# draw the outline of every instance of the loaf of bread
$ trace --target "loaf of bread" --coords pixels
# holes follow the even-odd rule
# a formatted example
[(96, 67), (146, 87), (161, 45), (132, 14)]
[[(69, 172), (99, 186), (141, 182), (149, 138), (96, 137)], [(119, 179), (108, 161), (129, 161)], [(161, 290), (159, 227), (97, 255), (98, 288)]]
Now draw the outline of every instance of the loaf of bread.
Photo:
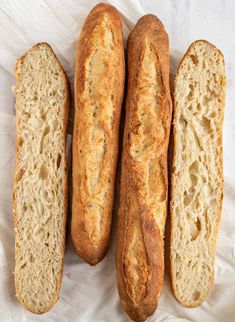
[(16, 296), (26, 309), (34, 313), (43, 313), (49, 310), (57, 301), (61, 285), (64, 257), (67, 204), (67, 170), (65, 149), (67, 120), (69, 105), (69, 84), (65, 73), (50, 46), (45, 43), (39, 43), (26, 52), (24, 56), (18, 59), (16, 65), (16, 84), (15, 88), (16, 96), (16, 161), (13, 198), (14, 208), (15, 244), (15, 282)]
[(128, 78), (125, 127), (123, 142), (123, 149), (121, 175), (120, 202), (118, 217), (118, 227), (116, 253), (117, 284), (121, 302), (129, 317), (135, 321), (144, 321), (155, 311), (162, 286), (164, 271), (164, 233), (167, 210), (168, 181), (167, 176), (167, 155), (171, 118), (171, 100), (169, 86), (169, 47), (168, 36), (160, 20), (153, 15), (146, 15), (140, 19), (128, 38), (127, 52), (128, 56)]
[(88, 15), (81, 32), (77, 47), (75, 77), (74, 89), (75, 93), (75, 114), (73, 138), (73, 190), (71, 234), (74, 247), (79, 256), (91, 265), (95, 265), (105, 256), (109, 243), (111, 227), (116, 168), (118, 153), (119, 129), (120, 117), (124, 87), (125, 68), (124, 49), (121, 19), (117, 10), (112, 6), (105, 4), (98, 4)]
[(223, 193), (222, 140), (222, 126), (224, 114), (225, 96), (225, 71), (223, 55), (219, 50), (205, 40), (198, 40), (191, 45), (180, 64), (175, 80), (174, 101), (174, 155), (172, 180), (171, 221), (171, 262), (172, 282), (175, 295), (179, 302), (188, 307), (194, 307), (199, 305), (206, 299), (213, 285), (216, 244), (216, 240), (221, 213)]

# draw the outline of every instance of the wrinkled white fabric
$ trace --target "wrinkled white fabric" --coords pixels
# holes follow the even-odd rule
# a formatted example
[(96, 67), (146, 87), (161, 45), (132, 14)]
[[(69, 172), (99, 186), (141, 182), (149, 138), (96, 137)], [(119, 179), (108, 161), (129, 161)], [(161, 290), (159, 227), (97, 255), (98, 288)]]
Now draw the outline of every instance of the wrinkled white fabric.
[[(36, 0), (32, 1), (20, 0), (2, 1), (0, 3), (0, 322), (29, 322), (33, 321), (54, 322), (123, 322), (129, 320), (120, 305), (116, 288), (114, 251), (115, 247), (115, 228), (113, 232), (111, 246), (105, 259), (95, 267), (91, 267), (83, 262), (74, 252), (68, 230), (67, 245), (65, 256), (65, 264), (62, 287), (59, 301), (49, 313), (40, 316), (32, 314), (23, 309), (15, 298), (13, 277), (14, 265), (14, 237), (12, 207), (12, 177), (15, 159), (15, 128), (14, 95), (10, 88), (15, 83), (14, 72), (15, 59), (37, 42), (46, 41), (50, 44), (59, 58), (69, 77), (72, 89), (75, 57), (75, 44), (85, 17), (97, 1), (89, 0)], [(173, 78), (180, 60), (192, 41), (199, 39), (206, 39), (220, 48), (224, 54), (227, 74), (227, 91), (224, 130), (224, 167), (225, 185), (223, 211), (217, 245), (215, 284), (210, 297), (198, 308), (190, 309), (182, 307), (175, 299), (171, 290), (168, 260), (167, 261), (164, 285), (157, 311), (148, 321), (153, 322), (181, 322), (185, 321), (204, 322), (235, 322), (235, 219), (234, 215), (235, 203), (235, 150), (234, 146), (235, 136), (235, 2), (231, 0), (190, 0), (116, 0), (111, 2), (121, 11), (124, 25), (124, 34), (126, 38), (130, 30), (140, 17), (146, 13), (156, 14), (163, 22), (169, 35), (171, 48), (171, 78)], [(68, 136), (69, 147), (72, 137)]]

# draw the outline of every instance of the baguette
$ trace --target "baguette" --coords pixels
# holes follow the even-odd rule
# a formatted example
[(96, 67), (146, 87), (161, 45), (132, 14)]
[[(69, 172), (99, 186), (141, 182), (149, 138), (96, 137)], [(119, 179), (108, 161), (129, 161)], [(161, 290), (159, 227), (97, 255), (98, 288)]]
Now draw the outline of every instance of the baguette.
[(71, 234), (74, 247), (78, 255), (91, 265), (95, 265), (104, 257), (108, 247), (110, 237), (114, 192), (115, 177), (118, 153), (119, 126), (124, 87), (125, 68), (124, 49), (121, 20), (118, 11), (112, 6), (105, 4), (98, 4), (89, 14), (82, 29), (77, 47), (74, 91), (75, 89), (75, 114), (73, 140), (73, 190)]
[(222, 137), (222, 125), (224, 116), (225, 94), (225, 71), (223, 55), (219, 50), (205, 40), (198, 40), (191, 45), (181, 62), (175, 79), (174, 102), (174, 154), (172, 180), (171, 220), (171, 270), (174, 293), (179, 302), (185, 306), (192, 307), (200, 305), (207, 297), (212, 287), (214, 279), (214, 269), (216, 245), (216, 241), (221, 213), (223, 193)]
[(16, 149), (16, 162), (14, 182), (13, 203), (15, 234), (15, 284), (16, 296), (26, 309), (34, 313), (43, 313), (49, 310), (57, 301), (61, 285), (64, 256), (66, 219), (67, 215), (67, 166), (65, 150), (67, 120), (69, 105), (69, 82), (57, 58), (48, 43), (39, 43), (26, 52), (24, 56), (18, 59), (16, 65)]
[(171, 101), (169, 85), (169, 45), (168, 36), (160, 20), (153, 15), (146, 15), (140, 19), (128, 38), (127, 52), (128, 56), (128, 79), (125, 128), (124, 132), (121, 176), (120, 205), (118, 217), (118, 228), (116, 254), (117, 284), (121, 302), (129, 317), (135, 321), (143, 321), (153, 314), (157, 306), (157, 302), (162, 287), (164, 271), (164, 232), (167, 213), (167, 194), (168, 190), (167, 175), (167, 155), (171, 118)]

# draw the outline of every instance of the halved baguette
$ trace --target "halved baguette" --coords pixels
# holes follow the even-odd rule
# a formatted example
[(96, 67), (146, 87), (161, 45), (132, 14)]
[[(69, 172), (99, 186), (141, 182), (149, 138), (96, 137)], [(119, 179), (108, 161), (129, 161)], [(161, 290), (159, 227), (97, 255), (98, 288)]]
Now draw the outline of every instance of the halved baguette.
[(63, 69), (48, 43), (39, 43), (26, 52), (16, 63), (16, 84), (15, 88), (16, 96), (16, 161), (13, 198), (14, 204), (15, 248), (15, 282), (16, 296), (26, 309), (34, 313), (43, 313), (49, 310), (58, 300), (62, 277), (64, 256), (67, 209), (67, 166), (65, 150), (67, 121), (69, 105), (69, 82)]
[(125, 127), (123, 142), (123, 149), (121, 175), (120, 206), (118, 216), (118, 225), (116, 253), (117, 285), (122, 305), (132, 320), (137, 321), (144, 321), (155, 311), (162, 286), (164, 271), (164, 232), (167, 213), (167, 195), (168, 191), (167, 168), (167, 155), (172, 111), (169, 84), (169, 45), (168, 36), (160, 20), (153, 15), (146, 15), (140, 19), (130, 34), (128, 40), (127, 52), (128, 56), (128, 78)]
[(221, 213), (223, 193), (222, 137), (222, 125), (224, 116), (225, 94), (225, 71), (223, 55), (218, 49), (206, 41), (200, 39), (191, 45), (181, 62), (175, 79), (174, 102), (174, 154), (172, 180), (171, 220), (171, 268), (173, 289), (176, 297), (181, 304), (190, 307), (198, 306), (206, 299), (212, 287), (214, 279), (214, 269), (216, 245), (216, 240)]
[(88, 15), (81, 32), (77, 48), (74, 90), (75, 90), (75, 115), (73, 139), (73, 190), (71, 234), (74, 247), (79, 256), (93, 266), (105, 256), (109, 243), (112, 217), (115, 177), (118, 153), (119, 126), (124, 87), (125, 68), (124, 49), (121, 18), (117, 10), (112, 6), (105, 4), (98, 4)]

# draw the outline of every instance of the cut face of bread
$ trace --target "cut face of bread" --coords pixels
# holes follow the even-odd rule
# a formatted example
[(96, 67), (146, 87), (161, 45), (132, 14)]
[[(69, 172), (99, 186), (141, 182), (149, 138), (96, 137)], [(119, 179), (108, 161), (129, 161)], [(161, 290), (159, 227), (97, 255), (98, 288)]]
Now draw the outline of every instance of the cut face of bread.
[(175, 81), (174, 101), (175, 105), (174, 126), (174, 155), (172, 185), (172, 199), (171, 208), (172, 216), (171, 249), (172, 281), (176, 298), (185, 306), (193, 307), (201, 304), (207, 296), (213, 284), (216, 240), (222, 204), (223, 190), (222, 145), (222, 126), (224, 113), (225, 91), (225, 72), (223, 56), (217, 48), (205, 41), (198, 41), (192, 44), (181, 63)]
[(15, 278), (16, 296), (27, 309), (35, 313), (42, 313), (48, 311), (58, 298), (63, 268), (67, 199), (67, 182), (65, 148), (65, 141), (69, 95), (68, 82), (65, 74), (50, 46), (45, 43), (41, 43), (29, 50), (24, 56), (17, 60), (16, 69), (16, 111), (17, 147), (14, 192), (15, 255)]

